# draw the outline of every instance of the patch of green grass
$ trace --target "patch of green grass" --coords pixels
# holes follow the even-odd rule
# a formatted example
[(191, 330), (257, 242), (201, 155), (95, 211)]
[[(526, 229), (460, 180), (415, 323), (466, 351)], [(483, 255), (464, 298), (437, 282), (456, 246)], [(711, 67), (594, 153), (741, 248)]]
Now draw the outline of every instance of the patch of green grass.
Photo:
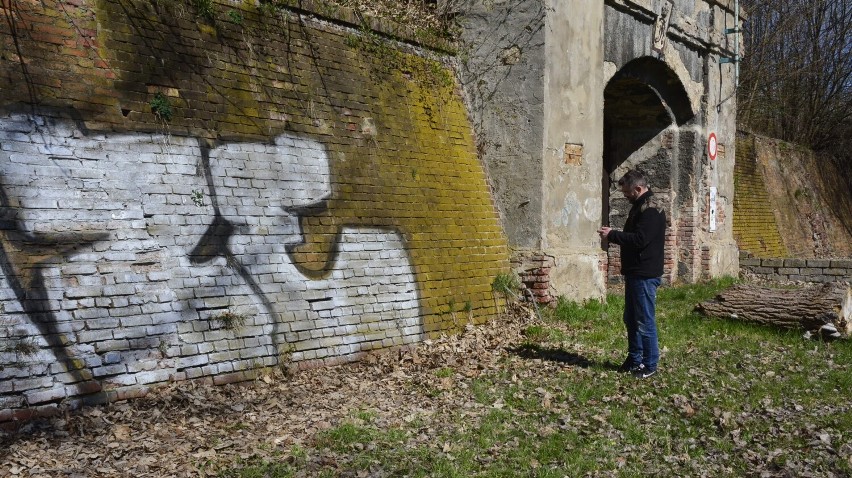
[[(582, 355), (588, 361), (540, 370), (549, 355), (507, 356), (500, 366), (469, 378), (448, 366), (431, 372), (429, 380), (454, 376), (454, 392), (433, 396), (424, 393), (424, 384), (412, 384), (410, 392), (415, 403), (433, 399), (443, 414), (426, 415), (398, 427), (386, 426), (370, 412), (357, 413), (353, 421), (319, 433), (308, 454), (317, 457), (329, 450), (336, 455), (333, 468), (314, 460), (313, 476), (355, 476), (365, 472), (386, 476), (433, 477), (464, 477), (663, 476), (804, 476), (851, 476), (852, 462), (846, 457), (852, 448), (852, 411), (847, 403), (852, 384), (852, 344), (844, 342), (823, 343), (803, 340), (799, 334), (728, 320), (709, 320), (694, 313), (695, 304), (714, 296), (735, 281), (727, 279), (700, 284), (660, 288), (657, 298), (662, 355), (660, 373), (650, 380), (637, 380), (612, 370), (627, 349), (621, 317), (623, 298), (613, 294), (604, 302), (572, 302), (563, 299), (542, 324), (527, 326), (517, 348), (533, 337), (548, 341), (558, 334), (560, 344), (534, 349)], [(220, 476), (291, 476), (294, 469), (305, 470), (300, 461), (291, 458), (282, 464), (234, 465), (241, 473)]]
[(607, 301), (603, 302), (595, 300), (588, 300), (580, 303), (561, 297), (557, 300), (557, 304), (552, 313), (554, 318), (569, 325), (580, 326), (588, 326), (596, 322), (605, 320), (614, 314), (620, 316), (623, 304), (623, 300), (618, 296), (610, 296)]
[(435, 371), (435, 376), (439, 378), (443, 378), (452, 377), (454, 373), (454, 370), (450, 367), (445, 367), (439, 369)]
[(376, 413), (372, 411), (364, 410), (359, 410), (355, 415), (356, 418), (361, 421), (367, 423), (372, 422), (376, 417)]
[(230, 466), (220, 471), (216, 476), (220, 478), (291, 478), (296, 476), (299, 470), (303, 468), (306, 462), (307, 455), (303, 449), (296, 445), (286, 456), (282, 456), (280, 460), (265, 460), (254, 457), (238, 460)]
[(566, 334), (561, 329), (538, 324), (534, 325), (531, 325), (525, 328), (523, 332), (524, 336), (530, 341), (535, 343), (552, 342), (560, 342), (566, 338)]
[(244, 19), (242, 13), (238, 10), (230, 9), (227, 14), (231, 22), (237, 25), (241, 25), (242, 24)]
[(192, 0), (190, 2), (195, 9), (198, 16), (204, 18), (208, 20), (213, 20), (215, 16), (214, 4), (212, 0)]
[(317, 441), (317, 445), (321, 447), (327, 447), (337, 451), (346, 451), (355, 444), (370, 443), (373, 439), (375, 431), (369, 428), (349, 423), (344, 423), (334, 428), (321, 432), (318, 437)]

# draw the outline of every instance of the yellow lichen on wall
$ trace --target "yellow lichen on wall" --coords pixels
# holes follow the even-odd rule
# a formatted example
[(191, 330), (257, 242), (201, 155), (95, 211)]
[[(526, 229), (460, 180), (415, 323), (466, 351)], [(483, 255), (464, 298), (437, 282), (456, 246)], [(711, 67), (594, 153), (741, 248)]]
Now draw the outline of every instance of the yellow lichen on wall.
[(733, 231), (740, 250), (749, 252), (755, 256), (768, 258), (785, 257), (787, 252), (781, 237), (766, 188), (764, 179), (757, 164), (755, 150), (754, 137), (738, 138), (734, 178), (735, 183)]
[[(52, 106), (56, 115), (74, 117), (93, 132), (153, 132), (197, 138), (211, 148), (222, 142), (268, 142), (283, 132), (306, 136), (322, 144), (330, 158), (331, 192), (323, 207), (299, 213), (305, 242), (289, 251), (296, 266), (307, 275), (322, 277), (334, 260), (336, 242), (343, 227), (373, 227), (401, 233), (415, 271), (424, 330), (431, 332), (460, 327), (467, 319), (480, 322), (497, 311), (490, 285), (496, 275), (509, 269), (508, 248), (473, 139), (470, 122), (452, 71), (440, 62), (440, 53), (426, 53), (382, 36), (284, 9), (253, 4), (213, 3), (214, 18), (198, 15), (189, 3), (178, 2), (84, 0), (69, 13), (90, 37), (75, 58), (85, 57), (92, 67), (67, 68), (69, 56), (59, 46), (80, 34), (65, 19), (45, 14), (54, 6), (29, 6), (31, 17), (63, 24), (52, 44), (23, 36), (18, 42), (28, 51), (39, 53), (24, 82), (18, 61), (2, 61), (3, 77), (15, 79), (0, 107), (31, 101)], [(154, 113), (152, 103), (156, 95), (172, 109), (167, 121)]]

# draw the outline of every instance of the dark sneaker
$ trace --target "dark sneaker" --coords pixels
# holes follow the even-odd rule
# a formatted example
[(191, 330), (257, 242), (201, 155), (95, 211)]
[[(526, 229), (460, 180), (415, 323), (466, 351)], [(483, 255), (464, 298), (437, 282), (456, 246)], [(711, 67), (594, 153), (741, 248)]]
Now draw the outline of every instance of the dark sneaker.
[(631, 359), (626, 359), (623, 363), (617, 370), (620, 373), (635, 373), (643, 368), (643, 364), (636, 364), (629, 360)]
[(633, 372), (633, 376), (638, 379), (646, 379), (651, 377), (657, 373), (657, 369), (649, 369), (643, 365), (640, 365), (639, 369)]

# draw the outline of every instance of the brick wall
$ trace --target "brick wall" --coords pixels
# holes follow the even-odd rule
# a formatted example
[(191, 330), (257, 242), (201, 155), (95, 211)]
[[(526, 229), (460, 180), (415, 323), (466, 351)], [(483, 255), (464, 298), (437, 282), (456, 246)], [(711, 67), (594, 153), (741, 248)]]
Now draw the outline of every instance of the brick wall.
[(740, 263), (743, 274), (756, 276), (774, 281), (828, 282), (843, 281), (852, 281), (852, 259), (809, 259), (787, 258), (759, 258), (747, 253), (741, 253)]
[(550, 274), (555, 262), (555, 257), (540, 252), (514, 251), (511, 263), (512, 270), (516, 272), (520, 279), (523, 291), (523, 299), (545, 305), (556, 305), (557, 298), (553, 293), (550, 283)]
[(220, 383), (251, 378), (257, 368), (280, 365), (301, 367), (350, 361), (378, 348), (412, 345), (427, 336), (459, 326), (458, 317), (481, 323), (498, 305), (489, 288), (494, 276), (509, 269), (507, 245), (472, 138), (470, 122), (439, 43), (432, 48), (414, 46), (404, 31), (370, 20), (366, 31), (347, 10), (315, 12), (307, 1), (298, 10), (215, 2), (213, 18), (202, 17), (181, 2), (48, 0), (41, 2), (13, 2), (0, 27), (0, 209), (0, 421), (51, 411), (61, 402), (75, 404), (140, 396), (152, 384), (199, 377)]
[(771, 258), (785, 256), (787, 252), (780, 234), (762, 175), (757, 165), (755, 154), (754, 136), (738, 137), (734, 175), (735, 186), (733, 224), (734, 236), (740, 249), (751, 253), (757, 257)]

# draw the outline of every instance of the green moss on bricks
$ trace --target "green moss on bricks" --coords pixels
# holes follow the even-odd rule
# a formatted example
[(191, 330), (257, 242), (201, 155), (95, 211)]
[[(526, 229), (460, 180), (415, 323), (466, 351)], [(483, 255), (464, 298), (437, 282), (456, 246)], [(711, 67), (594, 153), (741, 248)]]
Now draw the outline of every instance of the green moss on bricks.
[(737, 140), (737, 151), (734, 175), (735, 181), (734, 212), (733, 227), (734, 235), (740, 249), (750, 252), (756, 257), (781, 257), (787, 255), (769, 200), (768, 193), (765, 188), (763, 179), (756, 164), (754, 141), (752, 137)]
[[(438, 332), (454, 325), (446, 306), (454, 296), (456, 320), (482, 321), (497, 306), (489, 288), (496, 270), (508, 270), (508, 249), (476, 150), (465, 106), (458, 95), (452, 71), (435, 59), (418, 56), (396, 42), (324, 23), (287, 16), (287, 10), (272, 9), (267, 16), (250, 0), (226, 4), (215, 0), (216, 23), (198, 21), (187, 0), (160, 1), (136, 0), (97, 0), (98, 53), (115, 77), (112, 86), (123, 109), (132, 104), (133, 113), (123, 118), (118, 107), (111, 128), (125, 132), (161, 131), (166, 104), (150, 105), (156, 91), (172, 88), (181, 95), (163, 97), (171, 106), (170, 131), (207, 140), (266, 143), (286, 132), (308, 137), (323, 144), (330, 160), (332, 187), (326, 210), (301, 217), (306, 243), (295, 250), (292, 260), (321, 274), (334, 250), (334, 241), (344, 226), (395, 230), (402, 236), (417, 282), (417, 291), (428, 332)], [(62, 93), (87, 108), (85, 92), (63, 84)], [(81, 83), (97, 77), (100, 71), (85, 71)], [(212, 198), (196, 198), (208, 206)], [(146, 20), (130, 23), (128, 17)]]

